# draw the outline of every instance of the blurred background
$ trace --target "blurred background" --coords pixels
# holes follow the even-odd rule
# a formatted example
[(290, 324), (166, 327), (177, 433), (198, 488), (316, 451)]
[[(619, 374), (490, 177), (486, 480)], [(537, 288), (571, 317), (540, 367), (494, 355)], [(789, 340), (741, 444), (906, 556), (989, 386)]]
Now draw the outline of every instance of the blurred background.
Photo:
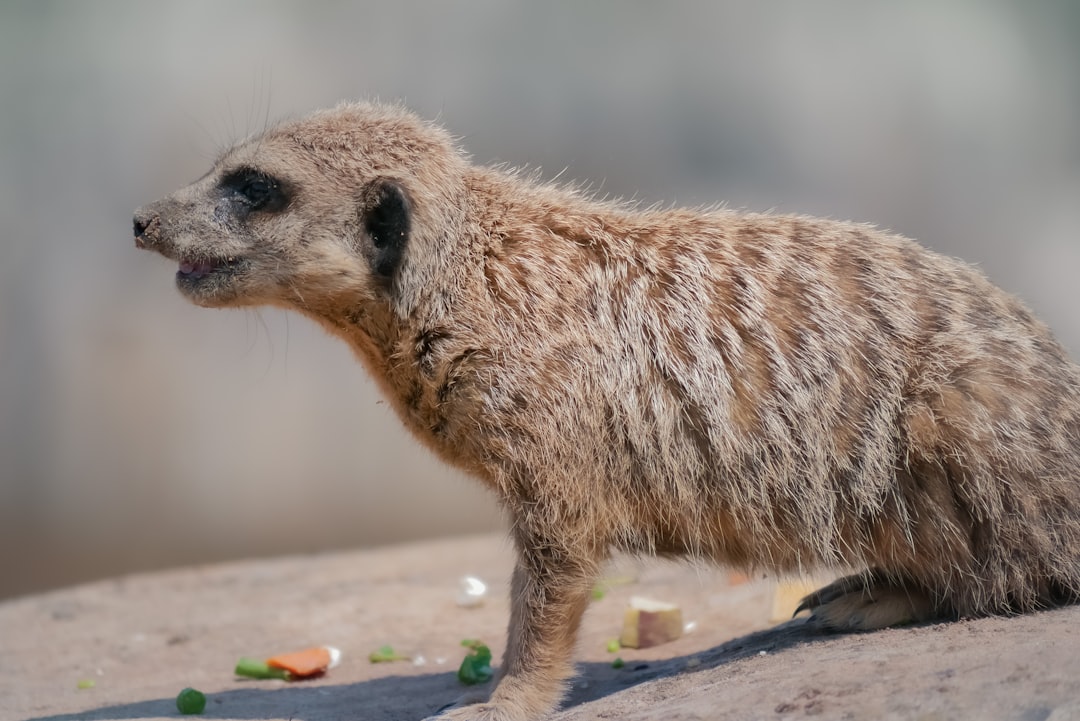
[(502, 523), (492, 501), (472, 481), (443, 467), (406, 435), (346, 347), (301, 318), (272, 311), (209, 311), (190, 306), (173, 288), (174, 265), (132, 246), (132, 209), (200, 176), (221, 148), (268, 123), (352, 98), (398, 99), (451, 128), (478, 162), (542, 167), (545, 176), (588, 181), (603, 194), (690, 205), (714, 203), (873, 222), (975, 263), (1043, 316), (1074, 355), (1080, 355), (1080, 3), (975, 0), (674, 2), (477, 0), (472, 2), (33, 1), (0, 3), (0, 598), (137, 570), (231, 558), (355, 547), (496, 528)]

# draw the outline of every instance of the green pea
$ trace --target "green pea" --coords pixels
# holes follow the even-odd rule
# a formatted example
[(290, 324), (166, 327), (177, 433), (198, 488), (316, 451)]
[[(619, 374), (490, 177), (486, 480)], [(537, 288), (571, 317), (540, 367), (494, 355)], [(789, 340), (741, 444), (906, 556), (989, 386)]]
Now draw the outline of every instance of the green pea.
[(206, 696), (199, 691), (189, 687), (182, 690), (177, 697), (176, 702), (177, 707), (181, 714), (187, 715), (200, 714), (203, 712), (206, 706)]

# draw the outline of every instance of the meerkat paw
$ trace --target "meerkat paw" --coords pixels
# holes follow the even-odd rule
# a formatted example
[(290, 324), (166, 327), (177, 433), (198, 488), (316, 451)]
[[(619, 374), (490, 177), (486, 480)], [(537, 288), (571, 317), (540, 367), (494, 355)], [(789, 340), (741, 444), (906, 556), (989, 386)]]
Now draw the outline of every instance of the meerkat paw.
[(804, 597), (800, 602), (793, 615), (797, 615), (803, 611), (808, 610), (814, 612), (818, 609), (839, 598), (853, 593), (866, 592), (875, 582), (872, 573), (868, 573), (853, 575), (843, 577), (827, 585)]
[(805, 597), (801, 602), (795, 613), (808, 609), (812, 612), (814, 622), (825, 628), (841, 631), (869, 631), (908, 623), (925, 621), (935, 617), (935, 606), (931, 598), (921, 589), (883, 581), (875, 574), (869, 573), (842, 578)]
[(433, 716), (424, 719), (424, 721), (532, 721), (533, 717), (523, 710), (497, 703), (484, 702), (463, 706), (455, 705)]
[(536, 685), (524, 682), (520, 679), (504, 678), (492, 693), (490, 699), (486, 698), (480, 703), (476, 703), (476, 694), (468, 693), (452, 705), (423, 721), (539, 721), (547, 717), (556, 706), (560, 695), (559, 687), (555, 686), (544, 691)]
[(438, 719), (453, 718), (445, 715), (449, 711), (462, 709), (488, 701), (490, 694), (490, 689), (484, 688), (474, 688), (467, 691), (461, 695), (452, 702), (441, 707), (435, 714), (424, 719), (424, 721), (429, 721), (433, 719)]

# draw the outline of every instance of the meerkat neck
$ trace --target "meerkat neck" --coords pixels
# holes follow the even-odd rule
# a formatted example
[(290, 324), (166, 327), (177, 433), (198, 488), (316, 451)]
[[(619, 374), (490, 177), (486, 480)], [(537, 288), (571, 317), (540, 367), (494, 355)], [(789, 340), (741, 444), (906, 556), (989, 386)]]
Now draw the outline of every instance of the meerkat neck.
[(537, 178), (497, 169), (472, 168), (467, 181), (472, 201), (471, 221), (479, 230), (487, 249), (509, 238), (527, 235), (545, 236), (554, 239), (560, 237), (571, 239), (586, 232), (599, 212), (610, 215), (613, 208), (602, 209), (600, 205), (577, 190), (553, 184), (540, 182)]

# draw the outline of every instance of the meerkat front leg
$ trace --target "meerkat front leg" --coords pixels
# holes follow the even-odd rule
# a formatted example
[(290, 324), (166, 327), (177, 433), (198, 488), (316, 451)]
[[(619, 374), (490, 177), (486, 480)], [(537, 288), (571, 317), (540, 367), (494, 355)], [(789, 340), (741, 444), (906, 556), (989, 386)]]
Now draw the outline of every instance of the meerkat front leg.
[(434, 717), (429, 721), (533, 721), (543, 718), (555, 708), (563, 696), (567, 680), (573, 673), (572, 654), (579, 626), (598, 574), (599, 564), (598, 554), (583, 552), (519, 532), (515, 539), (519, 558), (511, 582), (511, 613), (507, 646), (501, 666), (498, 683), (487, 702), (452, 708)]

